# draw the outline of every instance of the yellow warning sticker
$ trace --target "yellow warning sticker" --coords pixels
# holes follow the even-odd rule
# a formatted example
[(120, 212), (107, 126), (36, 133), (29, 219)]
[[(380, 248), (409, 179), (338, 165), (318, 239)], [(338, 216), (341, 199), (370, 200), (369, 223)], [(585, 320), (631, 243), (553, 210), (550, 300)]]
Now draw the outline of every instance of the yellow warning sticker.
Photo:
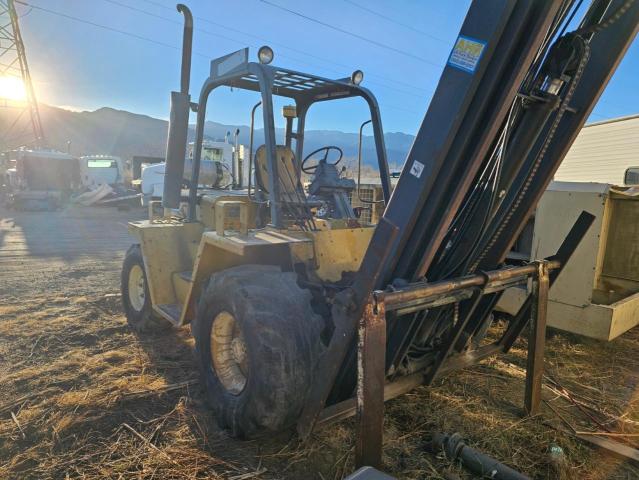
[(483, 53), (486, 43), (479, 40), (464, 36), (459, 36), (451, 53), (447, 63), (451, 66), (467, 72), (474, 73)]

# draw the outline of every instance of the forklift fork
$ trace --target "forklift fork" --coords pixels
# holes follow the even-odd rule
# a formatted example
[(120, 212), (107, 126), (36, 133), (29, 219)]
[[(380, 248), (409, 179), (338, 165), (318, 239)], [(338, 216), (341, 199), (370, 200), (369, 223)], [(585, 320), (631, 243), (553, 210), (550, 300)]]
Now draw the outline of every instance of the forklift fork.
[[(369, 297), (358, 325), (357, 360), (357, 382), (356, 397), (326, 408), (319, 417), (318, 424), (328, 424), (355, 414), (357, 435), (355, 451), (357, 467), (368, 466), (381, 468), (383, 434), (384, 402), (409, 391), (418, 386), (430, 382), (442, 373), (461, 369), (499, 352), (507, 352), (526, 325), (530, 324), (524, 400), (524, 413), (533, 416), (539, 412), (543, 371), (543, 354), (545, 346), (546, 316), (549, 289), (572, 255), (594, 220), (594, 216), (584, 211), (577, 220), (554, 256), (519, 267), (507, 268), (432, 283), (417, 282), (392, 291), (376, 291)], [(444, 306), (467, 300), (476, 301), (477, 291), (481, 292), (479, 298), (485, 295), (500, 294), (507, 288), (527, 285), (531, 280), (531, 292), (499, 340), (458, 354), (451, 353), (459, 335), (451, 335), (441, 351), (446, 352), (430, 370), (406, 376), (386, 384), (385, 352), (386, 348), (386, 313), (415, 311)]]

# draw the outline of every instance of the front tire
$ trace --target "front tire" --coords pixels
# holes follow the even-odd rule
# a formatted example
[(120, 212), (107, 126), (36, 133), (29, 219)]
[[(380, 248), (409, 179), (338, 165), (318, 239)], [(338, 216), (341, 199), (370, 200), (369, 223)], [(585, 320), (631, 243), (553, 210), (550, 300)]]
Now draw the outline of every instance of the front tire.
[(251, 438), (269, 431), (277, 432), (292, 426), (299, 416), (313, 378), (313, 370), (321, 350), (320, 335), (323, 325), (323, 319), (311, 310), (311, 294), (297, 285), (295, 273), (281, 272), (280, 267), (252, 265), (231, 268), (213, 275), (202, 292), (192, 329), (196, 343), (196, 353), (207, 398), (217, 417), (220, 426), (229, 430), (232, 437)]
[(171, 327), (171, 323), (165, 319), (156, 314), (153, 310), (140, 246), (136, 244), (131, 246), (126, 253), (121, 274), (121, 293), (123, 306), (128, 323), (133, 330), (138, 333), (147, 333), (165, 331)]

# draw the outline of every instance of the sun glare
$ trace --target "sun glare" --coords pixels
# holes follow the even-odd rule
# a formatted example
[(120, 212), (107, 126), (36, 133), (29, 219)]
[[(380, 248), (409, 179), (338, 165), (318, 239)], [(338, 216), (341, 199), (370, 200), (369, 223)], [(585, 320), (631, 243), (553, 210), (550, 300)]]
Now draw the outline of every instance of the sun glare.
[(0, 79), (0, 98), (11, 100), (17, 100), (17, 101), (26, 99), (26, 94), (24, 86), (22, 80), (16, 77), (2, 76)]

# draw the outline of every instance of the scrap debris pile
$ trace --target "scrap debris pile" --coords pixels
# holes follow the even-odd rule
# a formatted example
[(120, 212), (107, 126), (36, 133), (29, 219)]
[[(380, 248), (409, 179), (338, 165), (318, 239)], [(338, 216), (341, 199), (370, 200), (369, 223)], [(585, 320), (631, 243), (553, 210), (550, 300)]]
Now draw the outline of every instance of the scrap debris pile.
[(139, 204), (140, 195), (138, 191), (125, 185), (125, 165), (119, 157), (109, 156), (87, 156), (78, 158), (68, 154), (52, 150), (22, 148), (2, 154), (0, 166), (0, 201), (17, 210), (39, 211), (44, 210), (55, 210), (69, 204), (116, 206)]

